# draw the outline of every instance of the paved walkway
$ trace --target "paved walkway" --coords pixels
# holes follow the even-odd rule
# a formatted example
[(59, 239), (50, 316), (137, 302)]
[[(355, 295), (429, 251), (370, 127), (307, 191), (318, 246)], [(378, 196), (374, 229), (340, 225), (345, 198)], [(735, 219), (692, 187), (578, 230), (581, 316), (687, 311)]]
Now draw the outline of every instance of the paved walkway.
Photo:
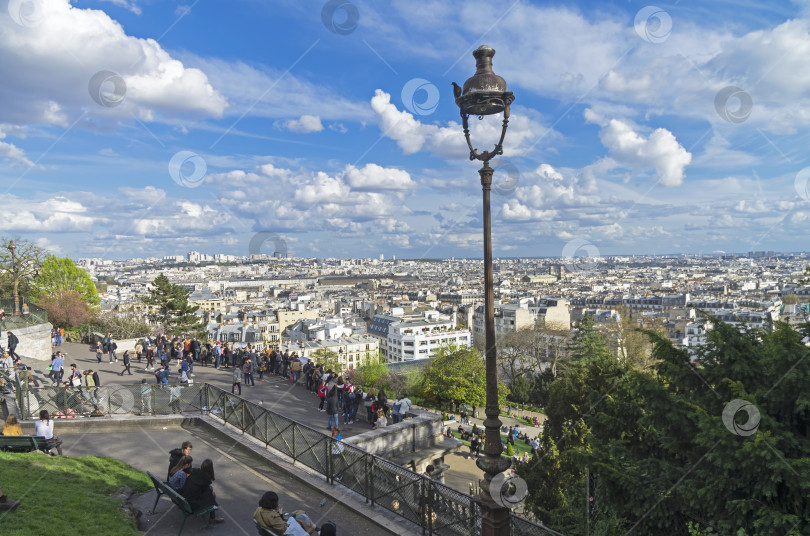
[[(185, 440), (192, 441), (194, 465), (198, 466), (204, 459), (209, 458), (214, 462), (216, 479), (213, 485), (220, 509), (218, 515), (226, 520), (223, 524), (210, 526), (211, 534), (239, 534), (252, 535), (256, 533), (252, 520), (252, 515), (262, 494), (267, 491), (275, 491), (280, 495), (282, 508), (288, 511), (304, 509), (319, 526), (326, 521), (335, 521), (340, 533), (374, 536), (386, 536), (396, 534), (388, 531), (318, 490), (314, 489), (288, 474), (268, 464), (234, 441), (212, 436), (204, 428), (171, 426), (163, 428), (135, 427), (114, 433), (63, 434), (59, 432), (59, 421), (54, 432), (63, 440), (64, 454), (70, 456), (108, 456), (123, 460), (138, 470), (151, 472), (164, 479), (168, 468), (169, 450), (178, 447)], [(153, 490), (133, 500), (133, 504), (145, 514), (141, 519), (141, 530), (152, 536), (176, 535), (183, 517), (178, 509), (164, 496), (158, 504), (156, 514), (150, 514), (156, 494)], [(191, 517), (186, 523), (184, 534), (195, 534), (207, 527), (207, 521)]]

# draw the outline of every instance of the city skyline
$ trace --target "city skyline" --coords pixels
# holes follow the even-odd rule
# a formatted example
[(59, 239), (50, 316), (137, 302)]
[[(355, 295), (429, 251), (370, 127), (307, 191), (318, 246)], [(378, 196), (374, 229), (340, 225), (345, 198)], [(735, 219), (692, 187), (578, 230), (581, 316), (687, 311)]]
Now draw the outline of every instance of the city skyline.
[[(146, 0), (11, 0), (0, 5), (0, 43), (3, 108), (0, 112), (0, 184), (7, 206), (3, 235), (29, 239), (56, 253), (77, 258), (123, 259), (179, 255), (192, 250), (241, 256), (288, 251), (297, 258), (480, 258), (482, 254), (480, 185), (476, 166), (469, 161), (450, 82), (462, 83), (475, 72), (471, 50), (485, 43), (497, 51), (492, 64), (516, 95), (503, 155), (494, 159), (493, 255), (505, 259), (800, 251), (810, 211), (810, 165), (804, 153), (808, 136), (810, 5), (806, 1), (778, 2), (764, 6), (741, 2), (659, 4), (579, 2), (553, 5), (524, 2), (393, 2), (382, 5), (359, 1), (190, 3), (186, 5)], [(473, 145), (488, 149), (496, 140), (498, 117), (473, 122)]]

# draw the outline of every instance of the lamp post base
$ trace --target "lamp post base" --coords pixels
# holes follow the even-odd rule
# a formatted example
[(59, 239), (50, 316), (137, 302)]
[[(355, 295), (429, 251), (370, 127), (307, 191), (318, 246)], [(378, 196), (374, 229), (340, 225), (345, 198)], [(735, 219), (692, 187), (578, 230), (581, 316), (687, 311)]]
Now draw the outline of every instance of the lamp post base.
[(481, 536), (510, 536), (510, 522), (511, 514), (510, 510), (501, 506), (496, 503), (484, 493), (476, 497), (476, 501), (479, 505), (481, 514)]

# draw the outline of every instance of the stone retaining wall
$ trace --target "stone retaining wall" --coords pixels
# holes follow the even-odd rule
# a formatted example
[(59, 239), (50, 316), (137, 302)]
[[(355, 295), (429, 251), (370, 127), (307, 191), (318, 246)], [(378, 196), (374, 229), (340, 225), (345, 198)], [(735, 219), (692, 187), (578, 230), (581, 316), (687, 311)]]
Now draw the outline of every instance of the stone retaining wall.
[[(51, 332), (53, 328), (52, 323), (46, 323), (14, 328), (12, 331), (17, 337), (19, 341), (16, 351), (24, 360), (28, 360), (32, 359), (49, 363), (52, 351), (51, 340)], [(6, 349), (7, 341), (7, 331), (3, 330), (0, 334), (0, 344)]]
[(368, 452), (379, 456), (388, 458), (408, 452), (415, 452), (422, 449), (433, 447), (442, 440), (442, 425), (441, 416), (426, 411), (416, 410), (411, 410), (412, 417), (399, 423), (376, 429), (345, 439), (344, 441)]

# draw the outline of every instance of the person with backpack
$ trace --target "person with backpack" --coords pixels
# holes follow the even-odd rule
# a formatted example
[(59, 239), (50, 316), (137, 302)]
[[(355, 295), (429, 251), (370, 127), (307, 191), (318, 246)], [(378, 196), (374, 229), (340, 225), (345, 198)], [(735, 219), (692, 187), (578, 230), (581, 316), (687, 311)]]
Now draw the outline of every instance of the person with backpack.
[(168, 383), (170, 372), (168, 368), (168, 365), (164, 364), (155, 372), (156, 379), (158, 384), (163, 388), (168, 388)]
[(354, 387), (348, 380), (344, 382), (342, 391), (343, 405), (343, 425), (348, 424), (349, 419), (354, 403), (355, 395), (354, 391)]
[(374, 404), (375, 398), (374, 393), (374, 389), (371, 387), (364, 397), (364, 405), (366, 409), (367, 413), (367, 423), (372, 424), (374, 420), (373, 418), (374, 412)]
[(400, 422), (405, 419), (412, 408), (412, 401), (408, 397), (406, 393), (403, 393), (399, 401), (399, 420), (394, 422)]
[(358, 387), (352, 391), (349, 396), (351, 410), (348, 416), (348, 424), (354, 424), (359, 407), (363, 401), (364, 395), (363, 391), (361, 387)]

